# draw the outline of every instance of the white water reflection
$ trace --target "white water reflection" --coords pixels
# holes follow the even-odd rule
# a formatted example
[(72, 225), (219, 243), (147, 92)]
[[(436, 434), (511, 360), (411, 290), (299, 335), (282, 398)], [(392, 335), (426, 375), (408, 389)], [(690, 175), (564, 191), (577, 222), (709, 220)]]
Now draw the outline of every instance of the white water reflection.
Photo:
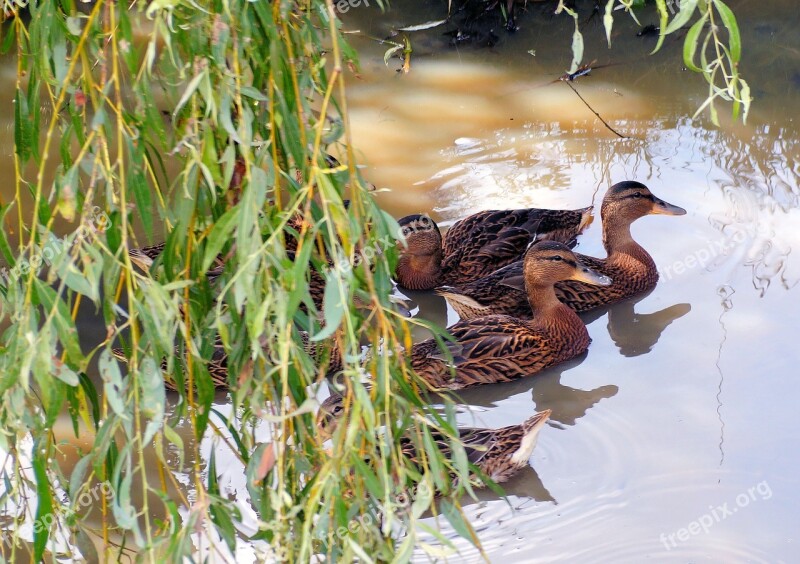
[[(464, 402), (481, 408), (477, 423), (495, 427), (512, 424), (543, 408), (553, 409), (553, 421), (545, 428), (531, 462), (535, 479), (523, 475), (507, 484), (513, 508), (487, 494), (466, 509), (490, 560), (516, 562), (794, 561), (800, 520), (795, 508), (800, 500), (798, 417), (794, 406), (800, 390), (796, 367), (800, 358), (795, 340), (800, 319), (800, 263), (794, 250), (800, 248), (800, 129), (793, 116), (800, 115), (800, 96), (771, 50), (795, 36), (800, 19), (795, 9), (733, 2), (733, 8), (756, 22), (744, 32), (751, 63), (742, 67), (758, 83), (755, 106), (747, 125), (729, 124), (719, 129), (689, 118), (704, 94), (702, 88), (669, 57), (679, 57), (679, 43), (641, 64), (605, 68), (575, 83), (583, 96), (616, 129), (632, 139), (616, 139), (563, 84), (548, 84), (560, 71), (525, 54), (532, 44), (542, 54), (561, 39), (555, 25), (548, 29), (533, 8), (529, 26), (491, 50), (466, 49), (416, 60), (411, 74), (398, 78), (367, 59), (364, 84), (355, 83), (351, 98), (353, 126), (374, 184), (393, 190), (378, 197), (394, 214), (429, 212), (444, 226), (481, 209), (524, 207), (576, 208), (599, 202), (610, 184), (625, 179), (642, 180), (658, 195), (690, 211), (682, 218), (648, 217), (637, 221), (632, 232), (662, 268), (662, 280), (651, 294), (586, 317), (593, 341), (586, 357), (528, 380), (462, 392)], [(659, 539), (766, 479), (774, 495), (667, 549)], [(578, 251), (603, 257), (600, 221), (596, 220), (580, 240)], [(442, 321), (445, 305), (430, 297), (415, 296), (421, 315)], [(456, 561), (479, 561), (479, 553), (442, 523), (459, 550)], [(643, 51), (640, 40), (621, 36), (614, 39), (623, 53)], [(382, 21), (366, 18), (358, 24), (380, 37)]]

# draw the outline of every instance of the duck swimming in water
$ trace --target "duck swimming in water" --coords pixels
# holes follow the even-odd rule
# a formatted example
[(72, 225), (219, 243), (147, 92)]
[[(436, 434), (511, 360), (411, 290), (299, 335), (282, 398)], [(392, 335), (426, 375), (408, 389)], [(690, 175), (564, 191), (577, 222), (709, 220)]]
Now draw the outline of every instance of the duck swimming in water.
[[(520, 470), (527, 466), (540, 434), (552, 411), (548, 409), (537, 413), (520, 424), (495, 429), (458, 427), (459, 437), (464, 445), (468, 461), (476, 466), (486, 475), (497, 483), (505, 482)], [(324, 439), (331, 437), (345, 412), (344, 397), (335, 393), (324, 401), (317, 416), (317, 423)], [(415, 445), (409, 437), (405, 436), (401, 439), (401, 451), (404, 456), (416, 463), (419, 458)], [(449, 438), (440, 433), (432, 430), (433, 439), (437, 442), (441, 451), (447, 456), (451, 454)]]
[[(658, 273), (655, 263), (649, 253), (631, 237), (630, 225), (638, 219), (650, 214), (684, 215), (686, 210), (657, 198), (643, 183), (627, 181), (613, 185), (604, 198), (601, 209), (601, 218), (603, 226), (603, 242), (608, 256), (605, 260), (578, 254), (578, 260), (596, 272), (611, 278), (612, 284), (605, 286), (590, 285), (572, 280), (556, 283), (555, 288), (558, 298), (574, 310), (580, 312), (611, 304), (652, 289), (657, 283)], [(468, 283), (439, 288), (437, 292), (445, 297), (462, 319), (493, 314), (511, 315), (521, 318), (530, 318), (532, 314), (524, 288), (523, 262), (517, 261), (488, 275)]]
[(490, 210), (477, 213), (455, 223), (443, 237), (436, 223), (429, 216), (419, 215), (406, 216), (398, 221), (408, 246), (402, 252), (395, 271), (395, 279), (399, 286), (412, 290), (429, 290), (444, 284), (462, 284), (489, 274), (508, 264), (521, 259), (529, 245), (534, 241), (551, 240), (574, 246), (577, 237), (591, 221), (591, 207), (575, 210), (550, 210), (533, 208), (512, 210)]
[(583, 353), (589, 346), (590, 338), (584, 324), (574, 311), (559, 301), (555, 294), (554, 283), (564, 280), (577, 280), (590, 284), (609, 285), (611, 281), (584, 266), (570, 249), (561, 243), (546, 241), (532, 245), (525, 255), (523, 273), (530, 306), (535, 313), (532, 320), (524, 320), (505, 315), (488, 315), (460, 321), (448, 329), (455, 340), (447, 343), (448, 353), (443, 352), (434, 338), (414, 345), (410, 352), (412, 368), (434, 389), (459, 389), (474, 385), (508, 381), (530, 375)]

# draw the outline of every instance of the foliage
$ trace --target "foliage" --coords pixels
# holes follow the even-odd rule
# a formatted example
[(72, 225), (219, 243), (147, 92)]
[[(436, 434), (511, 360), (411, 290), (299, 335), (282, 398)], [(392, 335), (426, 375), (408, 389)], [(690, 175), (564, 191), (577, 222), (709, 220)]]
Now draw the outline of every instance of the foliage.
[[(696, 112), (695, 117), (708, 107), (713, 124), (719, 125), (715, 101), (719, 99), (732, 102), (733, 119), (741, 118), (746, 121), (751, 101), (750, 88), (746, 81), (740, 77), (738, 67), (741, 57), (741, 38), (735, 15), (722, 0), (654, 0), (660, 20), (658, 42), (653, 52), (660, 50), (666, 36), (679, 32), (696, 18), (689, 28), (684, 41), (683, 57), (685, 66), (695, 72), (702, 73), (709, 86), (709, 96)], [(607, 40), (610, 48), (615, 11), (624, 10), (639, 24), (635, 11), (645, 5), (645, 0), (606, 0), (604, 8), (604, 24)], [(560, 0), (555, 13), (566, 12), (576, 20), (572, 46), (573, 58), (571, 73), (575, 73), (583, 58), (583, 40), (576, 11), (567, 6), (565, 0)], [(721, 33), (724, 26), (725, 34)]]
[[(453, 438), (454, 459), (443, 457), (428, 427), (455, 436), (452, 404), (437, 413), (420, 400), (419, 384), (398, 351), (410, 345), (409, 325), (389, 301), (398, 234), (395, 221), (377, 208), (358, 173), (349, 136), (343, 74), (356, 57), (342, 37), (331, 1), (157, 0), (129, 4), (99, 0), (83, 10), (72, 0), (43, 0), (6, 5), (14, 17), (3, 26), (2, 48), (16, 56), (15, 139), (15, 199), (1, 208), (0, 249), (10, 266), (0, 285), (3, 331), (0, 340), (0, 448), (7, 453), (0, 490), (6, 544), (0, 546), (5, 560), (82, 555), (90, 560), (97, 545), (103, 559), (116, 560), (128, 550), (145, 560), (218, 557), (247, 544), (274, 558), (305, 562), (318, 553), (333, 561), (407, 561), (415, 547), (419, 518), (434, 507), (432, 491), (446, 492), (440, 505), (457, 530), (478, 542), (455, 501), (469, 487), (466, 455)], [(315, 395), (335, 354), (343, 356), (347, 408), (330, 453), (323, 449), (314, 421)], [(135, 269), (126, 249), (163, 240), (167, 244), (148, 274)], [(214, 396), (210, 359), (227, 354), (229, 398)], [(63, 419), (82, 447), (77, 462), (63, 462), (68, 437), (56, 430)], [(409, 429), (423, 459), (413, 465), (400, 454), (400, 438)], [(315, 276), (325, 279), (324, 310), (319, 312), (310, 291)], [(362, 385), (361, 351), (364, 344), (385, 354), (370, 354), (365, 367), (374, 385)], [(164, 392), (162, 369), (183, 390), (176, 399)], [(110, 353), (121, 342), (130, 361), (126, 369)], [(100, 486), (106, 493), (87, 506), (82, 501)], [(231, 475), (247, 485), (231, 498)], [(205, 276), (221, 255), (222, 264), (215, 278)], [(302, 333), (318, 348), (312, 355)], [(342, 165), (325, 156), (335, 150)]]

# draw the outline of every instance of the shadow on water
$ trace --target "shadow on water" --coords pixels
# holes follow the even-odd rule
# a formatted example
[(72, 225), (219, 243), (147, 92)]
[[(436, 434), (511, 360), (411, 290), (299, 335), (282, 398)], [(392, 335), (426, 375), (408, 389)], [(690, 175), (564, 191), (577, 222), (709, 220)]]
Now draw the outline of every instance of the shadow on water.
[(561, 378), (563, 373), (583, 363), (587, 356), (585, 352), (578, 357), (555, 367), (547, 369), (536, 375), (514, 381), (466, 389), (459, 392), (458, 397), (465, 403), (471, 406), (486, 408), (496, 407), (501, 402), (515, 396), (530, 394), (532, 398), (530, 413), (547, 409), (553, 410), (549, 422), (571, 426), (599, 401), (612, 397), (619, 391), (616, 385), (606, 385), (590, 390), (577, 389), (561, 384)]
[(635, 306), (649, 296), (653, 292), (648, 292), (607, 307), (580, 314), (587, 326), (607, 313), (608, 317), (607, 327), (609, 334), (623, 356), (628, 357), (633, 357), (649, 353), (659, 340), (663, 332), (671, 323), (691, 312), (691, 305), (687, 303), (676, 304), (652, 313), (639, 313), (635, 312)]

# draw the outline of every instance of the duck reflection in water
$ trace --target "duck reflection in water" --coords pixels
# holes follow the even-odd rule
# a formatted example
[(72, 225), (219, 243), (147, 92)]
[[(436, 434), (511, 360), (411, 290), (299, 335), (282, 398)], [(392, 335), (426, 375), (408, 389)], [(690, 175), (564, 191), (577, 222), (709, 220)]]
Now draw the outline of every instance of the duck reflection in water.
[(565, 425), (574, 425), (576, 420), (584, 416), (588, 410), (601, 400), (614, 396), (619, 391), (616, 385), (606, 385), (590, 390), (577, 389), (561, 384), (560, 379), (563, 372), (582, 363), (588, 355), (585, 353), (571, 360), (544, 370), (532, 378), (525, 378), (507, 383), (499, 383), (470, 390), (459, 391), (458, 398), (468, 405), (487, 407), (494, 407), (497, 403), (530, 391), (537, 409), (551, 409), (550, 423), (556, 422)]
[(648, 296), (651, 292), (642, 295), (633, 297), (608, 307), (581, 314), (581, 317), (587, 325), (598, 319), (604, 314), (608, 314), (608, 329), (610, 337), (619, 349), (621, 354), (626, 357), (633, 357), (648, 353), (652, 350), (666, 328), (674, 321), (688, 314), (691, 310), (691, 305), (687, 303), (676, 304), (652, 313), (637, 313), (634, 306)]

